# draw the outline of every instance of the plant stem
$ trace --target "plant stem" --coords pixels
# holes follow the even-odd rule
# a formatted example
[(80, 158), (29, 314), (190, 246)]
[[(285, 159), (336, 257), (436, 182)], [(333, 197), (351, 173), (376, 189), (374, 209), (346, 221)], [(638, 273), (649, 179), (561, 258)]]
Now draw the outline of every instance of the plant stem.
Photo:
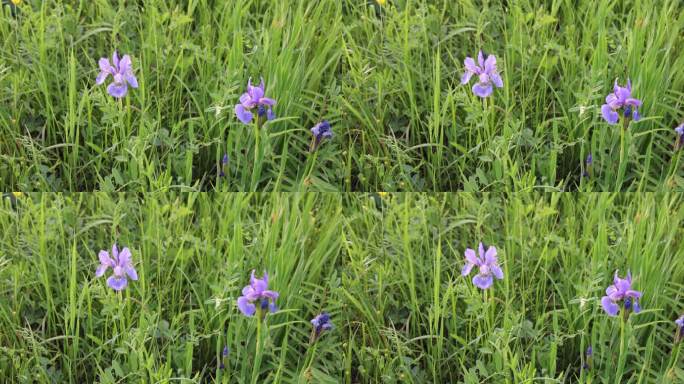
[(625, 363), (626, 359), (625, 340), (625, 329), (627, 325), (628, 319), (623, 316), (621, 319), (620, 340), (620, 347), (619, 352), (618, 365), (615, 378), (615, 383), (620, 384), (623, 373)]
[(309, 350), (309, 355), (305, 370), (304, 371), (305, 374), (309, 372), (310, 372), (312, 366), (315, 359), (317, 343), (315, 341), (312, 346)]
[(489, 122), (488, 105), (487, 98), (483, 98), (483, 107), (484, 133), (484, 141), (485, 141), (489, 142), (491, 135), (489, 129)]
[(306, 182), (310, 177), (313, 172), (317, 158), (317, 151), (312, 152), (307, 160), (307, 164), (303, 180), (303, 182), (306, 188)]
[(252, 176), (251, 185), (251, 190), (256, 191), (258, 179), (260, 174), (261, 164), (261, 155), (260, 134), (261, 134), (260, 130), (259, 117), (255, 118), (254, 131), (255, 143), (254, 156), (254, 160)]
[(680, 341), (672, 348), (674, 349), (670, 356), (670, 360), (667, 366), (668, 367), (665, 372), (664, 378), (666, 383), (671, 383), (670, 377), (674, 377), (674, 370), (676, 366), (679, 359), (679, 356), (682, 344), (684, 344), (684, 342)]
[(118, 111), (118, 121), (119, 125), (118, 129), (119, 129), (118, 133), (119, 137), (116, 138), (116, 142), (113, 142), (112, 145), (117, 144), (118, 144), (122, 141), (124, 137), (126, 137), (124, 130), (125, 124), (125, 119), (123, 107), (123, 103), (122, 99), (118, 99), (116, 102)]
[(262, 356), (262, 347), (263, 349), (261, 332), (262, 326), (262, 322), (263, 320), (261, 315), (263, 311), (259, 307), (256, 314), (257, 320), (257, 332), (256, 339), (255, 358), (253, 370), (251, 384), (257, 384), (258, 380)]
[(494, 108), (494, 94), (492, 93), (488, 98), (487, 109), (488, 123), (492, 130), (491, 132), (490, 139), (495, 135), (496, 125), (495, 127), (494, 112), (493, 114)]
[(615, 191), (620, 191), (623, 180), (624, 174), (626, 170), (625, 155), (626, 137), (629, 125), (629, 119), (624, 117), (623, 122), (623, 126), (621, 132), (620, 156), (618, 172), (618, 177), (616, 178), (616, 182)]
[[(119, 328), (120, 326), (119, 332), (119, 336), (123, 336), (126, 328), (124, 318), (123, 312), (124, 306), (123, 295), (122, 291), (118, 291), (117, 294), (118, 302), (118, 306)], [(119, 342), (121, 343), (121, 338), (119, 338)]]

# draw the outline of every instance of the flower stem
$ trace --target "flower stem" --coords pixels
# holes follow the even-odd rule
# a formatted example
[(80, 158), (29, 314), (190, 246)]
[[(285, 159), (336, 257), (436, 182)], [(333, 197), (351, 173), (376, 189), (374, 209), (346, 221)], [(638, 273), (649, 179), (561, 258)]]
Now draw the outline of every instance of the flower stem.
[(684, 344), (684, 342), (680, 341), (679, 342), (675, 341), (675, 344), (673, 348), (673, 352), (670, 355), (670, 360), (668, 364), (668, 368), (665, 372), (664, 378), (666, 383), (670, 383), (671, 382), (670, 378), (674, 377), (674, 371), (678, 361), (679, 361), (679, 356), (682, 344)]
[(493, 315), (492, 308), (491, 291), (492, 287), (482, 290), (483, 296), (483, 305), (485, 306), (483, 311), (484, 313), (484, 331), (488, 333), (492, 331), (493, 327)]
[(618, 172), (618, 176), (616, 179), (616, 184), (615, 191), (620, 191), (627, 165), (625, 160), (626, 140), (626, 136), (628, 133), (629, 121), (628, 117), (623, 120), (623, 126), (621, 132), (620, 156)]
[(313, 344), (311, 348), (310, 349), (309, 347), (306, 367), (303, 372), (307, 381), (310, 381), (310, 377), (309, 375), (311, 371), (311, 368), (315, 360), (317, 343), (313, 342)]
[[(118, 302), (118, 306), (119, 328), (120, 326), (119, 332), (119, 336), (123, 337), (126, 328), (124, 315), (123, 310), (124, 312), (124, 306), (123, 295), (122, 291), (118, 291), (116, 294), (117, 296)], [(123, 341), (120, 337), (119, 342)]]
[(263, 346), (261, 333), (263, 319), (262, 316), (262, 311), (259, 307), (256, 314), (257, 320), (256, 342), (255, 355), (255, 359), (253, 368), (251, 384), (257, 384), (258, 380), (262, 356), (262, 350)]
[(492, 130), (490, 137), (490, 140), (495, 134), (496, 126), (494, 118), (494, 94), (493, 94), (487, 99), (489, 99), (487, 104), (488, 108), (487, 109), (488, 123), (490, 126)]
[(304, 187), (306, 187), (306, 183), (309, 179), (311, 176), (315, 167), (315, 165), (317, 158), (317, 151), (312, 153), (311, 154), (307, 160), (306, 170), (303, 179)]
[(483, 119), (484, 131), (483, 129), (484, 135), (484, 141), (489, 142), (491, 137), (489, 129), (489, 122), (488, 103), (487, 98), (483, 98)]
[[(126, 123), (127, 133), (126, 137), (132, 136), (132, 132), (130, 131), (131, 127), (131, 105), (130, 100), (128, 97), (126, 100)], [(123, 106), (123, 100), (122, 102), (122, 108)]]
[(255, 147), (254, 154), (254, 160), (252, 176), (251, 185), (251, 190), (256, 192), (256, 190), (261, 168), (261, 153), (260, 136), (261, 134), (260, 129), (259, 118), (256, 118), (254, 126)]
[(495, 318), (495, 307), (494, 296), (493, 292), (494, 288), (492, 285), (488, 291), (489, 320), (489, 325), (490, 331), (493, 330), (494, 326)]
[(628, 324), (628, 318), (622, 316), (621, 320), (620, 339), (620, 345), (618, 363), (615, 379), (615, 383), (618, 384), (622, 383), (621, 379), (623, 375), (623, 372), (627, 356), (627, 351), (625, 350), (626, 328)]
[[(122, 99), (118, 99), (116, 103), (117, 105), (118, 110), (119, 136), (117, 141), (121, 141), (126, 137), (125, 130), (125, 119), (123, 105), (123, 101)], [(114, 144), (116, 143), (111, 143)]]

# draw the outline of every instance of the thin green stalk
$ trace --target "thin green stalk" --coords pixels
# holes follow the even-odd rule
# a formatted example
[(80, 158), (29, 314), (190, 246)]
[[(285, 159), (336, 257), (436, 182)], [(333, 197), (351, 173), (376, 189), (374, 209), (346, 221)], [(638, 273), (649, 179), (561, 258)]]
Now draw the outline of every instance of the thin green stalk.
[(679, 357), (681, 349), (682, 344), (684, 344), (684, 341), (678, 341), (674, 347), (674, 351), (670, 354), (670, 358), (667, 367), (668, 367), (665, 372), (665, 377), (668, 383), (672, 382), (671, 379), (674, 375), (674, 371), (678, 361), (679, 361)]
[(618, 364), (615, 379), (615, 384), (619, 384), (622, 382), (622, 378), (625, 364), (627, 357), (627, 352), (625, 346), (626, 340), (626, 328), (628, 324), (628, 315), (621, 317), (620, 328), (620, 342)]
[(125, 323), (124, 308), (125, 304), (123, 298), (123, 294), (121, 290), (116, 293), (117, 300), (119, 328), (120, 327), (118, 334), (120, 343), (123, 339), (123, 335), (125, 334), (126, 325)]
[(315, 166), (317, 158), (317, 150), (316, 150), (308, 156), (304, 176), (302, 180), (304, 186), (305, 187), (301, 189), (306, 189), (306, 185), (308, 179), (309, 180), (313, 171), (315, 168)]
[(621, 187), (624, 181), (623, 179), (624, 177), (627, 165), (625, 159), (626, 141), (626, 137), (628, 133), (629, 125), (629, 119), (624, 117), (623, 122), (623, 126), (621, 130), (620, 151), (620, 155), (618, 173), (616, 180), (615, 191), (621, 191)]
[(310, 380), (311, 369), (315, 360), (317, 346), (317, 342), (312, 338), (312, 342), (309, 344), (311, 345), (307, 352), (307, 359), (305, 365), (306, 368), (303, 370), (304, 377), (307, 381), (311, 381)]
[(259, 376), (263, 350), (262, 333), (262, 323), (264, 320), (262, 317), (262, 308), (257, 308), (256, 316), (257, 320), (256, 344), (255, 353), (255, 359), (252, 374), (251, 384), (257, 384)]
[(493, 285), (488, 289), (484, 290), (485, 292), (485, 297), (487, 308), (487, 328), (488, 332), (492, 332), (494, 328), (495, 315), (494, 308), (495, 310), (493, 290), (494, 289)]
[(261, 118), (257, 117), (253, 126), (254, 127), (253, 131), (255, 140), (254, 155), (254, 161), (251, 182), (250, 191), (256, 191), (258, 181), (260, 177), (262, 162), (262, 152), (260, 136), (261, 136), (261, 128), (260, 119)]
[(489, 135), (488, 140), (491, 140), (496, 134), (496, 122), (494, 118), (495, 114), (494, 113), (494, 92), (487, 98), (487, 120), (489, 131)]

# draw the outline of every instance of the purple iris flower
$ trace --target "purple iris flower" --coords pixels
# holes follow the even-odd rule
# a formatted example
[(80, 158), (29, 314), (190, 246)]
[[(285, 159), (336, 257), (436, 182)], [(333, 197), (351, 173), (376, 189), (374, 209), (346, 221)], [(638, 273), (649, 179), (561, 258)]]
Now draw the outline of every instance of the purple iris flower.
[(323, 331), (332, 329), (333, 327), (329, 314), (325, 312), (323, 312), (312, 319), (311, 322), (313, 326), (314, 340), (318, 338)]
[(312, 330), (310, 340), (310, 344), (315, 343), (324, 331), (329, 330), (333, 328), (333, 324), (330, 320), (330, 316), (327, 312), (323, 312), (315, 317), (311, 320), (312, 326)]
[(675, 145), (675, 149), (679, 149), (683, 147), (684, 147), (684, 123), (683, 123), (674, 129), (677, 135), (677, 137)]
[(681, 317), (676, 320), (675, 319), (675, 323), (680, 329), (680, 331), (684, 332), (684, 315), (681, 316)]
[(592, 362), (593, 350), (592, 346), (588, 346), (588, 347), (585, 353), (585, 357), (586, 359), (584, 364), (583, 365), (583, 369), (587, 370), (591, 370)]
[(487, 251), (485, 252), (483, 243), (479, 243), (479, 257), (475, 255), (475, 251), (469, 248), (465, 252), (466, 263), (462, 270), (462, 276), (466, 276), (469, 275), (473, 267), (477, 266), (479, 269), (479, 273), (473, 277), (472, 281), (474, 285), (482, 289), (488, 289), (493, 283), (493, 276), (500, 280), (504, 277), (503, 272), (498, 264), (496, 247), (492, 246), (488, 247)]
[(107, 87), (107, 90), (110, 95), (116, 98), (123, 98), (127, 93), (129, 85), (134, 88), (138, 88), (138, 81), (133, 73), (131, 59), (129, 55), (125, 55), (120, 60), (116, 51), (114, 51), (112, 58), (112, 62), (110, 63), (109, 59), (104, 57), (100, 59), (98, 63), (100, 68), (100, 72), (96, 80), (96, 85), (102, 85), (109, 75), (112, 75), (114, 81)]
[(311, 128), (311, 132), (313, 137), (313, 140), (311, 146), (311, 152), (316, 151), (318, 147), (324, 138), (328, 138), (329, 139), (333, 137), (333, 133), (331, 127), (331, 126), (327, 120), (323, 120), (323, 121), (317, 124)]
[(481, 50), (478, 55), (478, 65), (471, 57), (467, 57), (464, 61), (465, 68), (465, 72), (462, 76), (461, 80), (461, 84), (467, 84), (473, 75), (478, 76), (478, 81), (472, 88), (473, 93), (482, 98), (488, 97), (492, 93), (493, 89), (492, 84), (499, 88), (503, 88), (503, 82), (496, 68), (496, 57), (493, 55), (488, 55), (485, 61), (483, 53)]
[(601, 110), (602, 116), (609, 124), (613, 125), (617, 123), (619, 118), (618, 110), (624, 109), (623, 114), (626, 119), (632, 119), (637, 121), (641, 118), (637, 109), (643, 104), (640, 100), (632, 97), (631, 92), (631, 82), (628, 78), (626, 87), (620, 87), (616, 78), (614, 86), (614, 92), (610, 94), (606, 97), (606, 104), (602, 105)]
[(675, 323), (677, 327), (675, 335), (675, 343), (678, 343), (684, 340), (684, 315), (681, 315), (676, 321), (675, 319)]
[(229, 156), (226, 154), (224, 154), (222, 160), (221, 159), (221, 164), (219, 176), (222, 177), (226, 176), (225, 175), (226, 168), (229, 162)]
[(628, 315), (630, 311), (637, 313), (641, 310), (638, 302), (642, 295), (642, 293), (632, 289), (632, 277), (629, 270), (625, 279), (620, 279), (616, 270), (614, 277), (614, 284), (610, 286), (606, 289), (606, 296), (602, 297), (601, 302), (603, 308), (608, 315), (612, 316), (616, 316), (620, 309), (619, 302), (624, 301), (623, 305), (626, 315)]
[(591, 170), (593, 162), (593, 157), (591, 153), (589, 153), (585, 161), (585, 169), (583, 173), (583, 177), (590, 177), (591, 175)]
[(100, 261), (100, 265), (96, 271), (96, 277), (102, 277), (110, 266), (113, 270), (114, 274), (107, 279), (107, 284), (113, 289), (117, 291), (123, 290), (128, 284), (127, 276), (134, 280), (138, 280), (138, 276), (131, 260), (131, 252), (126, 246), (119, 252), (116, 243), (112, 246), (112, 253), (111, 258), (109, 253), (105, 250), (101, 250), (98, 256)]
[(249, 124), (253, 118), (252, 109), (257, 108), (257, 114), (259, 118), (265, 116), (269, 120), (275, 119), (275, 115), (272, 109), (276, 102), (275, 100), (264, 96), (265, 92), (264, 80), (262, 78), (259, 86), (252, 86), (251, 77), (248, 81), (247, 92), (241, 95), (239, 104), (235, 105), (235, 113), (239, 120), (245, 124)]
[(219, 367), (219, 369), (225, 369), (225, 364), (230, 351), (231, 350), (227, 347), (229, 346), (224, 346), (224, 348), (222, 352), (222, 356), (221, 361)]
[(278, 292), (268, 290), (268, 274), (265, 272), (262, 279), (256, 279), (254, 273), (254, 269), (251, 273), (250, 284), (244, 287), (242, 291), (242, 295), (237, 300), (237, 304), (240, 311), (246, 316), (251, 317), (257, 312), (257, 304), (259, 307), (259, 313), (261, 314), (263, 310), (268, 309), (272, 313), (277, 311), (277, 306), (275, 305), (275, 301), (279, 296)]

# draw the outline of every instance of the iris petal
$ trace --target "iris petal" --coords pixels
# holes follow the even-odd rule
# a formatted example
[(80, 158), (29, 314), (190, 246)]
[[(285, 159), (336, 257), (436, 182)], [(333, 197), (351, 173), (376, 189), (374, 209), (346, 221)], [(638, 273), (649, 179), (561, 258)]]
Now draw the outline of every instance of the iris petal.
[(483, 83), (476, 83), (472, 88), (473, 93), (478, 96), (482, 98), (488, 97), (492, 92), (492, 87), (491, 83), (481, 84)]
[(127, 266), (131, 261), (131, 254), (130, 250), (126, 247), (125, 247), (120, 251), (118, 259), (118, 265), (121, 266)]
[(492, 246), (490, 246), (485, 253), (484, 258), (485, 262), (489, 264), (498, 262), (497, 261), (497, 251), (496, 247)]
[(483, 289), (487, 289), (492, 285), (493, 281), (492, 275), (483, 275), (479, 274), (474, 276), (472, 280), (473, 284), (479, 288)]
[(258, 102), (261, 104), (265, 105), (272, 106), (276, 104), (276, 102), (275, 100), (270, 98), (263, 97), (258, 100)]
[(493, 274), (496, 278), (500, 280), (504, 278), (503, 272), (499, 266), (497, 265), (492, 265), (491, 268), (491, 270)]
[(608, 105), (613, 109), (617, 109), (622, 107), (622, 102), (620, 102), (615, 94), (609, 94), (606, 98), (605, 100)]
[(247, 110), (245, 108), (242, 104), (237, 104), (235, 107), (235, 113), (237, 117), (241, 122), (245, 124), (249, 124), (253, 118), (253, 114)]
[(137, 272), (133, 266), (129, 266), (125, 267), (125, 269), (126, 274), (133, 280), (137, 282), (138, 278)]
[(488, 55), (487, 59), (485, 60), (484, 67), (484, 71), (488, 73), (490, 73), (496, 70), (496, 57), (493, 55)]
[(137, 79), (133, 73), (129, 71), (129, 72), (124, 74), (125, 80), (129, 83), (131, 87), (136, 88), (138, 88), (138, 84)]
[(496, 87), (501, 88), (503, 87), (503, 81), (499, 74), (497, 73), (491, 73), (490, 76), (491, 80)]
[(615, 316), (618, 314), (619, 310), (619, 306), (614, 302), (607, 296), (604, 296), (601, 301), (603, 308), (607, 314), (611, 316)]
[(473, 74), (474, 73), (469, 70), (466, 70), (462, 76), (461, 79), (461, 84), (467, 84), (470, 80), (472, 78)]
[(239, 309), (244, 315), (249, 317), (253, 316), (256, 311), (256, 309), (255, 305), (248, 301), (248, 299), (244, 297), (239, 297), (237, 301), (237, 304)]
[(629, 97), (625, 100), (625, 104), (637, 107), (640, 107), (642, 104), (641, 100)]
[(467, 71), (477, 74), (480, 70), (480, 69), (476, 64), (474, 60), (470, 57), (466, 57), (465, 61), (464, 59), (464, 64)]
[(461, 272), (462, 276), (466, 276), (469, 275), (475, 265), (473, 263), (467, 262), (466, 263), (463, 267)]
[(279, 293), (271, 290), (265, 290), (262, 292), (262, 296), (274, 300), (278, 298), (279, 297)]
[(109, 265), (102, 264), (97, 268), (96, 273), (96, 277), (100, 277), (103, 276), (106, 271), (109, 267)]
[(124, 277), (118, 277), (114, 275), (111, 275), (107, 280), (107, 284), (113, 289), (117, 291), (120, 291), (124, 289), (127, 285), (127, 279)]
[(111, 83), (107, 88), (108, 93), (112, 96), (116, 98), (121, 98), (125, 96), (127, 92), (127, 87), (126, 83), (116, 84), (118, 83)]
[(613, 125), (617, 123), (618, 122), (619, 114), (611, 108), (608, 104), (604, 104), (601, 108), (601, 112), (603, 117), (609, 124)]
[(475, 251), (469, 248), (467, 248), (465, 252), (465, 258), (467, 262), (475, 265), (479, 265), (480, 261), (475, 253)]
[(122, 59), (120, 60), (118, 68), (118, 72), (121, 73), (125, 73), (130, 71), (131, 69), (131, 59), (129, 55), (124, 55)]

